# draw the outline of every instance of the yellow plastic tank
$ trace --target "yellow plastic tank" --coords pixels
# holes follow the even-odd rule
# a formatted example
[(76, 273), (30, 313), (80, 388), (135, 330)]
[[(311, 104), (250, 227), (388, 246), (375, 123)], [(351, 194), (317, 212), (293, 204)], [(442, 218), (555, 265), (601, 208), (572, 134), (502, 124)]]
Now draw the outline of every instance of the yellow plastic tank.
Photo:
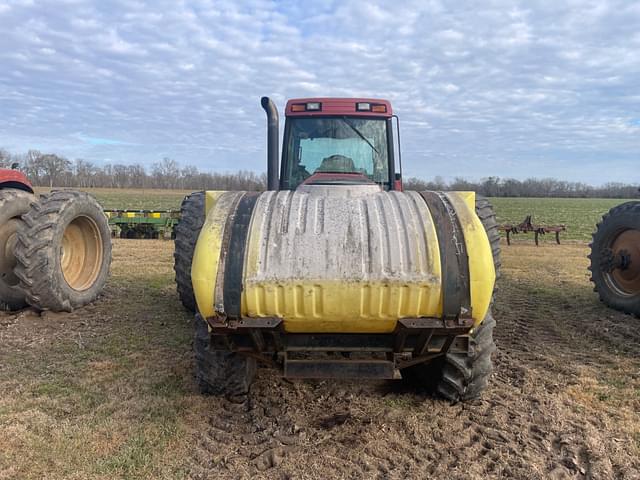
[[(416, 192), (384, 192), (377, 186), (309, 185), (290, 191), (256, 193), (248, 192), (206, 192), (206, 219), (198, 240), (193, 258), (192, 281), (199, 312), (205, 317), (276, 317), (282, 319), (285, 332), (392, 333), (399, 318), (441, 317), (443, 313), (443, 268), (438, 237), (438, 223), (423, 196)], [(491, 248), (482, 223), (475, 213), (475, 195), (472, 191), (441, 194), (462, 233), (465, 248), (468, 261), (470, 315), (477, 326), (484, 318), (490, 305), (495, 278)]]

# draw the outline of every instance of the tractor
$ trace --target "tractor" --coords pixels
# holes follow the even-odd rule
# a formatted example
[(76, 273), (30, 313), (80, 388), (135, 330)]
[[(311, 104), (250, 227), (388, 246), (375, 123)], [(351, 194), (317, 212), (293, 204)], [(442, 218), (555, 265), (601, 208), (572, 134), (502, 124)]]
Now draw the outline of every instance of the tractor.
[(486, 387), (492, 370), (494, 320), (490, 312), (499, 260), (499, 234), (491, 205), (473, 192), (403, 191), (398, 121), (389, 101), (369, 98), (311, 98), (290, 100), (286, 103), (282, 158), (279, 154), (279, 114), (273, 101), (265, 96), (260, 102), (267, 115), (267, 192), (195, 192), (184, 199), (175, 241), (175, 269), (178, 294), (184, 306), (195, 313), (194, 349), (197, 379), (202, 393), (235, 397), (248, 394), (259, 363), (280, 368), (285, 378), (401, 379), (418, 388), (433, 392), (453, 402), (476, 399)]
[(39, 310), (70, 311), (94, 301), (102, 290), (108, 277), (111, 258), (111, 242), (107, 219), (97, 201), (87, 193), (67, 190), (53, 192), (36, 197), (32, 186), (24, 174), (14, 165), (12, 169), (0, 169), (0, 310), (14, 311), (30, 306)]
[(640, 201), (630, 201), (617, 206), (604, 215), (592, 236), (591, 251), (588, 257), (590, 261), (591, 280), (601, 301), (610, 307), (635, 316), (640, 317)]

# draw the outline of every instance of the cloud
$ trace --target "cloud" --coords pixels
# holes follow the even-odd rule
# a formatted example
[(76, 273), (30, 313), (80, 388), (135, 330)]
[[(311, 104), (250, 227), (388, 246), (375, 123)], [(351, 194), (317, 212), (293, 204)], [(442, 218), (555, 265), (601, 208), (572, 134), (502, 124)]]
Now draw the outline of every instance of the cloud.
[(111, 145), (134, 146), (139, 144), (129, 142), (125, 142), (118, 140), (106, 138), (96, 137), (87, 136), (82, 134), (76, 134), (75, 137), (91, 145), (101, 146), (104, 145)]
[(35, 147), (95, 161), (134, 162), (149, 165), (165, 156), (209, 170), (264, 170), (265, 122), (258, 98), (270, 94), (282, 108), (286, 98), (301, 96), (373, 96), (390, 98), (401, 119), (404, 173), (426, 177), (553, 176), (596, 183), (612, 180), (640, 181), (628, 167), (640, 154), (638, 127), (640, 68), (640, 7), (630, 2), (600, 1), (569, 3), (527, 2), (524, 9), (504, 0), (451, 7), (437, 0), (397, 2), (350, 0), (319, 2), (291, 2), (214, 0), (139, 2), (83, 0), (62, 3), (44, 0), (40, 2), (5, 2), (0, 8), (0, 29), (3, 33), (0, 80), (0, 145), (20, 152)]

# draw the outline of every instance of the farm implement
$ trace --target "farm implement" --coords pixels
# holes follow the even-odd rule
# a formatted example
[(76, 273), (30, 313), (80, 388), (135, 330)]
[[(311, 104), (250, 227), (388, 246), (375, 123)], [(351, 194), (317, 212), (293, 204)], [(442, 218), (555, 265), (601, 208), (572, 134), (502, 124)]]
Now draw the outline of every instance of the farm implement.
[(392, 106), (387, 100), (330, 98), (288, 100), (281, 161), (278, 153), (279, 121), (276, 105), (267, 96), (261, 99), (267, 118), (267, 192), (195, 192), (184, 199), (176, 232), (175, 265), (177, 288), (183, 305), (196, 314), (194, 343), (197, 377), (202, 393), (238, 395), (246, 394), (255, 378), (257, 362), (278, 367), (289, 378), (401, 378), (416, 387), (431, 390), (454, 402), (477, 398), (486, 387), (492, 368), (494, 320), (490, 311), (499, 259), (499, 235), (493, 210), (487, 200), (470, 192), (403, 192), (399, 148), (395, 148)]
[(521, 223), (516, 225), (510, 224), (505, 224), (498, 226), (499, 230), (506, 233), (507, 244), (511, 245), (511, 234), (528, 233), (534, 233), (535, 246), (539, 246), (539, 236), (551, 233), (555, 233), (555, 239), (557, 244), (560, 244), (560, 233), (566, 231), (566, 225), (563, 224), (550, 226), (534, 224), (532, 222), (532, 215), (528, 215)]
[(67, 190), (53, 192), (37, 197), (26, 177), (20, 171), (0, 169), (0, 310), (16, 310), (29, 306), (40, 310), (69, 311), (94, 301), (102, 291), (108, 277), (111, 258), (111, 244), (107, 219), (97, 201), (87, 193)]
[(180, 212), (176, 210), (104, 210), (107, 217), (112, 236), (117, 237), (130, 239), (135, 238), (156, 239), (160, 238), (167, 239), (171, 239), (175, 238), (174, 229), (180, 219)]

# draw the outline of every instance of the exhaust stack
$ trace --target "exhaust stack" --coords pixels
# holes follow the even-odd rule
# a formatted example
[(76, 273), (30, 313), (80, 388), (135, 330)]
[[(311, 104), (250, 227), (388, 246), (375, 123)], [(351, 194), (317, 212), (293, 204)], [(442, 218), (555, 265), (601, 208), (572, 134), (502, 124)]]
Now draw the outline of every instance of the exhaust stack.
[(279, 118), (277, 108), (273, 101), (268, 97), (261, 97), (261, 104), (267, 116), (267, 190), (279, 190), (279, 149), (278, 145), (279, 127)]

